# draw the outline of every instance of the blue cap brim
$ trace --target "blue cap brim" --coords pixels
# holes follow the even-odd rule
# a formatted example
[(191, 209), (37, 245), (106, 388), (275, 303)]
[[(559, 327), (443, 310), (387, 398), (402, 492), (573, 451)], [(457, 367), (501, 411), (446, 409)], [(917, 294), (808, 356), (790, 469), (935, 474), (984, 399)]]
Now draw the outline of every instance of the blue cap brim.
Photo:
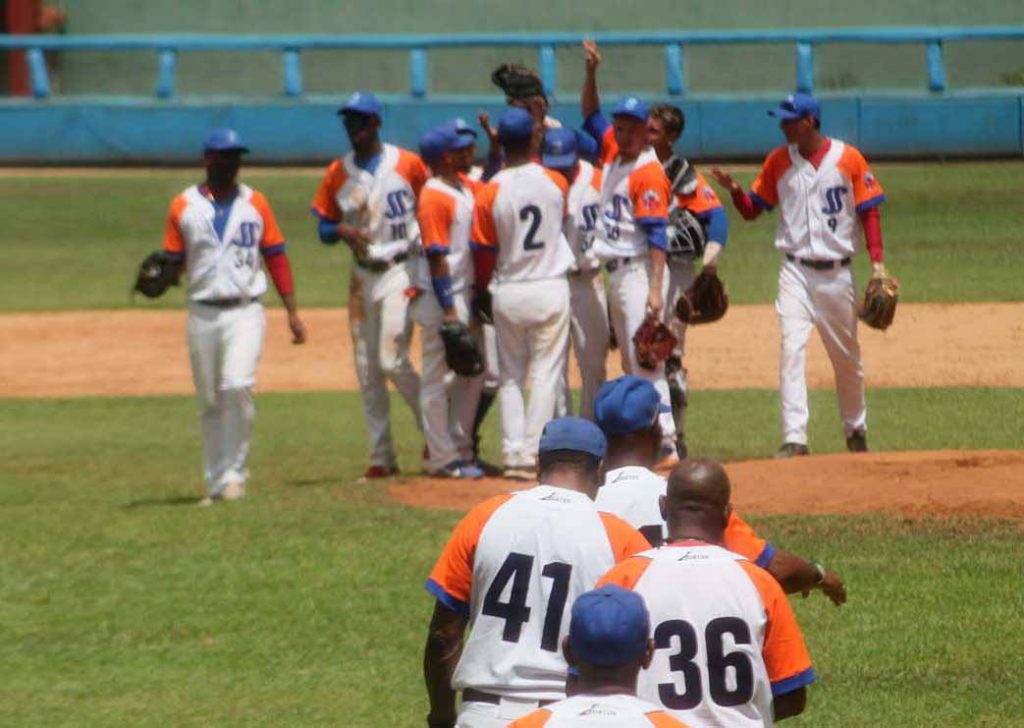
[(461, 133), (456, 134), (457, 140), (451, 145), (451, 150), (456, 151), (468, 148), (476, 143), (475, 137), (471, 137), (467, 134)]
[(624, 111), (618, 111), (612, 114), (613, 118), (621, 116), (632, 118), (640, 121), (647, 122), (647, 115), (641, 114), (634, 112), (628, 111), (622, 110)]
[(785, 120), (796, 120), (802, 118), (805, 114), (795, 111), (786, 110), (786, 109), (777, 108), (767, 111), (768, 115)]
[(546, 167), (556, 169), (567, 169), (572, 168), (578, 159), (578, 155), (574, 153), (570, 153), (558, 155), (550, 154), (542, 154), (542, 164)]
[(232, 146), (230, 147), (225, 147), (221, 148), (217, 147), (208, 147), (204, 148), (204, 152), (237, 152), (241, 154), (249, 153), (250, 151), (248, 147), (242, 146)]

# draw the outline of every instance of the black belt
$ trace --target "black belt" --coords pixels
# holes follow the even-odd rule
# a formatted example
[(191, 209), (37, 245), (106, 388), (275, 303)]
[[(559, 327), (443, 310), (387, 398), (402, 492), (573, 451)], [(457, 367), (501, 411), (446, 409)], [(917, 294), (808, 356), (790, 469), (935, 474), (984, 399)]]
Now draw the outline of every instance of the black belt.
[(605, 267), (609, 273), (614, 273), (619, 267), (630, 264), (634, 259), (633, 257), (625, 257), (621, 258), (612, 259), (606, 262)]
[(227, 298), (203, 300), (198, 300), (194, 302), (206, 306), (224, 309), (234, 308), (254, 302), (258, 302), (259, 298), (236, 297), (231, 298)]
[(847, 257), (837, 261), (833, 260), (820, 260), (799, 258), (787, 253), (786, 257), (789, 261), (798, 263), (801, 265), (818, 271), (831, 270), (838, 267), (848, 267), (851, 263), (851, 258)]
[(379, 260), (375, 259), (367, 260), (356, 259), (356, 266), (374, 273), (381, 273), (386, 271), (392, 267), (401, 263), (408, 259), (408, 253), (401, 253), (389, 260)]
[[(501, 696), (485, 692), (471, 688), (465, 688), (462, 692), (462, 702), (478, 702), (496, 705), (500, 705), (501, 700)], [(552, 700), (542, 700), (538, 702), (539, 707), (544, 707), (558, 701)]]

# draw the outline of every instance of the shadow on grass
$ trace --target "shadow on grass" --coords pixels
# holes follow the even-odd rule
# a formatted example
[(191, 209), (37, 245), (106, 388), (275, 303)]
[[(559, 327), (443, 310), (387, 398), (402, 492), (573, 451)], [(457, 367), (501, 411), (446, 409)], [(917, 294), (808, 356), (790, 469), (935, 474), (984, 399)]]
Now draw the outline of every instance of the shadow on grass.
[(163, 498), (148, 498), (133, 500), (120, 507), (125, 510), (132, 510), (140, 508), (160, 507), (191, 506), (198, 504), (201, 498), (197, 496), (171, 496)]

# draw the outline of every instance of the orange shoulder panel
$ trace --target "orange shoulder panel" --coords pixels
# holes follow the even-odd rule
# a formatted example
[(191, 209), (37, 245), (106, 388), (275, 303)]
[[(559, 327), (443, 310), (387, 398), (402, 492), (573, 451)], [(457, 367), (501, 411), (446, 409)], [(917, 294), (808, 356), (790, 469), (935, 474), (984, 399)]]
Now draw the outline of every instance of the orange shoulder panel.
[(746, 523), (733, 509), (729, 517), (724, 533), (724, 546), (727, 550), (740, 555), (752, 562), (756, 562), (764, 551), (766, 540), (759, 537), (750, 525)]
[(459, 173), (459, 181), (474, 195), (486, 184), (480, 180), (474, 179), (463, 173)]
[(686, 208), (696, 215), (722, 206), (719, 197), (700, 172), (697, 172), (697, 186), (694, 192), (689, 195), (677, 195), (677, 202), (680, 206)]
[(651, 723), (656, 728), (688, 728), (688, 726), (669, 714), (659, 710), (647, 713), (646, 716)]
[(179, 226), (182, 213), (187, 206), (187, 201), (184, 195), (177, 195), (170, 204), (163, 239), (163, 250), (171, 253), (182, 254), (186, 252), (184, 240)]
[(618, 563), (599, 579), (595, 587), (596, 588), (609, 584), (616, 584), (632, 591), (651, 563), (651, 559), (641, 556), (634, 556)]
[(496, 248), (498, 243), (496, 230), (493, 217), (493, 206), (499, 190), (499, 184), (495, 182), (488, 182), (476, 193), (473, 217), (471, 242), (488, 247)]
[(603, 176), (603, 167), (595, 165), (594, 168), (594, 173), (591, 181), (591, 185), (594, 190), (600, 193)]
[(767, 616), (766, 633), (762, 651), (769, 679), (773, 684), (801, 674), (812, 667), (811, 659), (791, 606), (779, 583), (766, 571), (747, 561), (736, 561), (755, 585), (762, 600)]
[(859, 150), (846, 143), (843, 153), (838, 161), (837, 166), (843, 175), (851, 181), (853, 186), (854, 202), (858, 207), (869, 201), (884, 196), (884, 190), (873, 175), (867, 162)]
[(433, 247), (438, 247), (448, 248), (450, 244), (450, 229), (455, 216), (455, 201), (452, 196), (432, 187), (425, 187), (421, 193), (417, 208), (417, 216), (420, 228), (423, 248), (428, 251)]
[(254, 190), (251, 197), (250, 202), (257, 211), (263, 220), (264, 224), (263, 235), (259, 246), (264, 249), (284, 243), (285, 239), (279, 227), (274, 214), (267, 199), (261, 192)]
[(772, 151), (765, 160), (760, 171), (751, 188), (752, 192), (773, 207), (778, 204), (778, 197), (777, 186), (779, 181), (791, 165), (788, 147), (782, 146)]
[(504, 494), (487, 500), (471, 509), (457, 526), (430, 574), (430, 580), (437, 584), (445, 593), (462, 603), (469, 604), (471, 595), (473, 563), (476, 547), (484, 527), (495, 511), (512, 498), (512, 494)]
[(558, 187), (562, 195), (563, 205), (563, 217), (568, 214), (568, 200), (569, 184), (567, 180), (559, 173), (543, 167), (544, 174)]
[(418, 197), (423, 187), (430, 175), (429, 171), (420, 157), (416, 153), (400, 148), (398, 150), (399, 156), (396, 165), (396, 172), (408, 182), (412, 188), (414, 195)]
[(335, 198), (338, 191), (344, 184), (347, 179), (347, 174), (341, 160), (334, 160), (328, 167), (311, 204), (312, 210), (320, 217), (337, 222), (341, 221), (343, 216)]
[(633, 218), (663, 217), (667, 219), (671, 190), (671, 186), (660, 163), (652, 161), (631, 172), (629, 182), (629, 195), (633, 205)]
[(553, 714), (545, 709), (539, 709), (514, 721), (508, 725), (508, 728), (541, 728), (547, 724)]
[(629, 557), (652, 548), (649, 542), (639, 531), (626, 521), (613, 514), (601, 511), (599, 514), (609, 539), (615, 560), (619, 562)]
[(614, 136), (614, 131), (613, 126), (609, 125), (602, 137), (599, 158), (599, 163), (602, 167), (606, 164), (611, 163), (619, 153), (619, 148)]

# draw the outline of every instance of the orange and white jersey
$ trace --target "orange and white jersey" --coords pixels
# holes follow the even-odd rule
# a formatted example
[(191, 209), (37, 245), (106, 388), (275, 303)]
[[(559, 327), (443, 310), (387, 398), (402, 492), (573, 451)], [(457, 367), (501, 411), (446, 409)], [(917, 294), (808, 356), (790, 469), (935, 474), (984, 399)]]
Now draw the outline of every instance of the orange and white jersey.
[[(659, 498), (666, 494), (667, 480), (654, 472), (641, 466), (628, 466), (608, 471), (595, 501), (599, 510), (616, 515), (640, 531), (655, 547), (667, 539), (667, 527), (662, 517)], [(774, 546), (761, 537), (733, 510), (726, 525), (723, 544), (726, 549), (742, 556), (762, 568), (767, 568), (774, 558), (776, 551)]]
[(587, 494), (542, 484), (531, 489), (492, 498), (474, 507), (458, 525), (432, 571), (425, 587), (445, 606), (468, 617), (471, 629), (453, 678), (453, 689), (472, 688), (501, 696), (535, 700), (554, 700), (564, 698), (567, 666), (561, 651), (561, 639), (567, 634), (573, 600), (593, 587), (598, 578), (616, 563), (650, 547), (641, 534), (617, 517), (600, 513)]
[(367, 251), (367, 259), (391, 261), (396, 255), (412, 253), (419, 237), (419, 229), (416, 214), (417, 199), (429, 175), (427, 168), (415, 153), (384, 143), (378, 165), (372, 173), (358, 167), (351, 152), (342, 159), (336, 160), (329, 165), (312, 203), (312, 211), (322, 219), (338, 222), (347, 222), (366, 228), (371, 242)]
[(601, 258), (634, 257), (648, 255), (648, 236), (640, 223), (646, 220), (660, 220), (666, 223), (671, 193), (670, 184), (652, 147), (646, 147), (634, 161), (623, 163), (618, 155), (603, 167), (600, 196), (601, 214), (594, 249)]
[[(439, 178), (434, 177), (427, 181), (419, 197), (417, 213), (423, 250), (427, 254), (442, 254), (446, 256), (452, 283), (452, 292), (457, 293), (473, 286), (474, 273), (469, 244), (473, 216), (474, 194), (464, 186), (456, 188)], [(430, 272), (424, 260), (418, 275), (417, 286), (426, 290), (430, 290)]]
[(674, 194), (674, 201), (677, 206), (688, 210), (695, 215), (700, 215), (713, 209), (723, 207), (719, 197), (701, 173), (696, 170), (696, 188), (688, 194)]
[(885, 201), (884, 191), (871, 172), (866, 160), (856, 148), (836, 139), (831, 139), (831, 145), (818, 169), (801, 156), (795, 145), (777, 148), (767, 158), (751, 189), (751, 197), (765, 209), (779, 208), (779, 218), (776, 231), (775, 248), (799, 258), (822, 260), (839, 260), (853, 255), (863, 234), (858, 213)]
[(191, 186), (172, 200), (165, 229), (163, 244), (164, 251), (185, 258), (188, 277), (187, 297), (193, 301), (225, 299), (243, 297), (254, 298), (266, 292), (267, 282), (261, 255), (283, 250), (285, 242), (269, 204), (262, 193), (240, 183), (236, 196), (230, 205), (220, 205), (199, 185)]
[(600, 261), (592, 251), (593, 243), (596, 233), (600, 207), (600, 194), (601, 170), (581, 159), (577, 175), (569, 189), (568, 204), (568, 216), (565, 222), (565, 235), (575, 258), (574, 269), (580, 271), (592, 270), (600, 267)]
[(497, 261), (494, 276), (495, 282), (526, 281), (559, 277), (565, 274), (573, 264), (573, 256), (563, 232), (563, 222), (567, 215), (568, 184), (562, 176), (533, 162), (505, 169), (493, 177), (476, 195), (472, 239), (474, 245), (497, 249)]
[(810, 684), (815, 677), (811, 661), (788, 599), (773, 577), (741, 556), (714, 545), (696, 541), (678, 541), (644, 553), (615, 566), (597, 585), (614, 583), (642, 594), (649, 610), (656, 651), (650, 667), (639, 675), (638, 696), (664, 707), (680, 719), (694, 724), (732, 727), (773, 725), (772, 695), (782, 695)]
[(584, 695), (574, 696), (547, 706), (510, 723), (508, 728), (571, 728), (587, 726), (607, 726), (611, 728), (686, 728), (685, 724), (654, 705), (630, 695)]

